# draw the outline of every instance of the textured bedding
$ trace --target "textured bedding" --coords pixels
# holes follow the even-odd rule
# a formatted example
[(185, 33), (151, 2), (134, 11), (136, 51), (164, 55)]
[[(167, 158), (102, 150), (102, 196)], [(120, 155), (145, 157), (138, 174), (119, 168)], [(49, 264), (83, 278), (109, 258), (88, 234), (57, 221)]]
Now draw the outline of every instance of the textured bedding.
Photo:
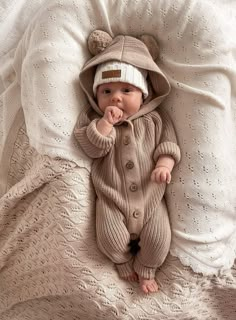
[[(236, 316), (236, 268), (234, 264), (236, 249), (236, 195), (236, 176), (234, 165), (236, 154), (235, 142), (236, 73), (235, 44), (236, 8), (234, 1), (162, 1), (134, 2), (122, 0), (116, 1), (53, 0), (32, 2), (22, 1), (1, 1), (0, 101), (0, 260), (0, 320), (51, 319), (137, 319), (141, 320), (162, 319), (225, 319), (234, 320)], [(86, 43), (87, 37), (95, 29), (103, 29), (113, 36), (120, 33), (133, 35), (150, 34), (156, 37), (160, 45), (159, 64), (172, 84), (172, 93), (164, 104), (174, 123), (183, 155), (181, 162), (173, 174), (173, 181), (167, 190), (166, 198), (170, 215), (173, 236), (170, 254), (156, 276), (161, 289), (157, 294), (145, 295), (141, 293), (137, 284), (125, 282), (119, 278), (113, 265), (97, 248), (95, 234), (95, 195), (90, 179), (90, 162), (76, 144), (73, 135), (73, 129), (80, 111), (88, 104), (78, 84), (79, 71), (89, 56)]]

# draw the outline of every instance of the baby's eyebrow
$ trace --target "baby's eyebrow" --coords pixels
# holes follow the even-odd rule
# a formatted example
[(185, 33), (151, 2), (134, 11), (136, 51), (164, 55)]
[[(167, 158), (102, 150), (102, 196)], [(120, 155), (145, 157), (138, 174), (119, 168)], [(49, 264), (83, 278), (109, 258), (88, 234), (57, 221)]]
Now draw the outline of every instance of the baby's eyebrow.
[(110, 90), (110, 87), (108, 86), (103, 86), (105, 87), (100, 87), (99, 90), (102, 91), (106, 90)]

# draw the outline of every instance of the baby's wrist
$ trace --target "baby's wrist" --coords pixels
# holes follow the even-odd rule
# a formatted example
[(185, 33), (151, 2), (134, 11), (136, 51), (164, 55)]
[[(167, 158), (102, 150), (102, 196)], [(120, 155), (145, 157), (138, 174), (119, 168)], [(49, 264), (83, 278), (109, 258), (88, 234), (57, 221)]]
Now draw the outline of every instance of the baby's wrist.
[(163, 167), (169, 169), (167, 170), (171, 171), (171, 168), (165, 165), (163, 165), (159, 164), (161, 165), (156, 165), (155, 168), (159, 168)]
[(113, 124), (109, 122), (110, 121), (106, 118), (104, 117), (100, 119), (100, 122), (102, 122), (102, 124), (110, 128), (114, 127), (113, 126)]
[(103, 135), (106, 136), (108, 136), (112, 130), (113, 126), (112, 124), (111, 124), (103, 118), (101, 118), (97, 123), (96, 127), (98, 131), (99, 132)]
[(159, 157), (156, 163), (155, 169), (156, 168), (160, 167), (164, 167), (166, 168), (171, 172), (174, 166), (175, 162), (173, 158), (171, 156), (167, 155), (163, 155)]

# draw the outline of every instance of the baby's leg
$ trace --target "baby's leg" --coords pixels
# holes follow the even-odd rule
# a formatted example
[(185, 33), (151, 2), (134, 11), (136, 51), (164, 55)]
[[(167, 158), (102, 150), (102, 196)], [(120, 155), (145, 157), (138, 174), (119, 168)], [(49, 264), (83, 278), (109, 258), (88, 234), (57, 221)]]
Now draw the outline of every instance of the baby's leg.
[(115, 263), (120, 276), (125, 279), (129, 281), (137, 281), (137, 276), (133, 269), (133, 257), (130, 251), (129, 243), (130, 241), (130, 235), (127, 229), (125, 224), (125, 220), (123, 215), (116, 207), (109, 204), (109, 207), (98, 201), (97, 204), (96, 220), (96, 224), (97, 242), (100, 249), (109, 259)]
[(127, 281), (134, 282), (139, 282), (139, 278), (136, 272), (135, 271), (131, 271), (133, 272), (127, 276), (123, 276), (122, 278)]
[(155, 292), (159, 289), (155, 278), (155, 273), (157, 268), (162, 265), (169, 251), (170, 244), (171, 238), (171, 233), (168, 215), (166, 207), (164, 202), (161, 202), (159, 208), (157, 208), (158, 212), (154, 212), (146, 222), (141, 232), (139, 246), (140, 244), (140, 250), (137, 255), (134, 262), (134, 269), (139, 276), (139, 280), (141, 289), (146, 293), (151, 292)]

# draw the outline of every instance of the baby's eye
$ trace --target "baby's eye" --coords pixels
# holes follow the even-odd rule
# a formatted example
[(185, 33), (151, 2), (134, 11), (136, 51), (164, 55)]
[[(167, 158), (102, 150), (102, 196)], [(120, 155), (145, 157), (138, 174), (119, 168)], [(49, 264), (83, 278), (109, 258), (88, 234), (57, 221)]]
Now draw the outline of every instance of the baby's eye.
[(131, 89), (127, 87), (128, 88), (124, 88), (123, 91), (123, 92), (128, 93), (132, 91)]
[(109, 89), (104, 89), (103, 92), (103, 94), (107, 94), (111, 93), (111, 90)]

